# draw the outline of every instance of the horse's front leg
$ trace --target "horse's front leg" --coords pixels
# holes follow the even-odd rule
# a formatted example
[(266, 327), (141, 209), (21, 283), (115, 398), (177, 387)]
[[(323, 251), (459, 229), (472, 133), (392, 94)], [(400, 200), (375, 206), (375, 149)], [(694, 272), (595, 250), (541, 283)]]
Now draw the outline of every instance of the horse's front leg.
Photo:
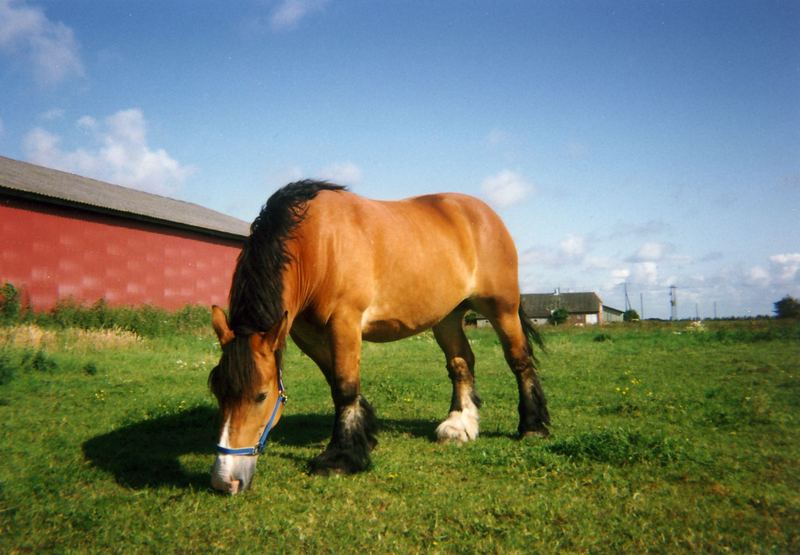
[(312, 468), (313, 472), (326, 474), (331, 472), (354, 473), (367, 469), (370, 464), (370, 452), (377, 444), (376, 432), (377, 426), (375, 415), (372, 408), (360, 392), (360, 367), (361, 333), (360, 326), (346, 320), (334, 320), (331, 327), (330, 340), (332, 367), (328, 377), (335, 409), (335, 416), (331, 440), (325, 451), (312, 460)]

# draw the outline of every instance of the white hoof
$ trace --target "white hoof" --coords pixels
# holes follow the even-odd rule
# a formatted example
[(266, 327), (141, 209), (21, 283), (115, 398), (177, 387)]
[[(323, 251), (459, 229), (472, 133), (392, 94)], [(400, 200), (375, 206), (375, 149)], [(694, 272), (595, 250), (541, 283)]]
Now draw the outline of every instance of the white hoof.
[(450, 412), (449, 417), (438, 426), (436, 430), (436, 435), (440, 441), (452, 441), (465, 442), (477, 439), (479, 434), (479, 416), (476, 408), (470, 407), (462, 411), (454, 411)]

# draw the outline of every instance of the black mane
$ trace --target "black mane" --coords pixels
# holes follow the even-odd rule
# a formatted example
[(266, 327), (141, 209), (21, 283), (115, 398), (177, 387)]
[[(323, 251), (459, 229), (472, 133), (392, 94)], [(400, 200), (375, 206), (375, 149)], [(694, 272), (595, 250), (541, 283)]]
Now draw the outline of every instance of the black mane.
[(282, 271), (291, 260), (286, 244), (295, 229), (304, 219), (306, 212), (306, 204), (324, 190), (335, 191), (345, 190), (345, 187), (321, 181), (304, 180), (289, 184), (275, 192), (269, 199), (251, 225), (251, 232), (239, 256), (231, 285), (229, 303), (231, 328), (237, 336), (245, 336), (257, 332), (266, 332), (283, 317), (284, 310), (282, 299), (283, 288)]

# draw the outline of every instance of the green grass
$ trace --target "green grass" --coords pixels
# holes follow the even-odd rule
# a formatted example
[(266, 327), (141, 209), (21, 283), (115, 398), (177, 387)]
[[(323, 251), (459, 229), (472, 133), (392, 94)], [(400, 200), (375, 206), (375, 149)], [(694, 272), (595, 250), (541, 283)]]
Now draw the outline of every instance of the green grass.
[(120, 329), (93, 331), (59, 327), (0, 327), (0, 552), (310, 552), (451, 553), (660, 552), (799, 552), (800, 544), (800, 328), (797, 323), (743, 321), (694, 327), (687, 324), (544, 330), (549, 352), (541, 357), (541, 375), (553, 418), (552, 439), (516, 441), (516, 387), (491, 330), (468, 332), (477, 358), (478, 389), (483, 399), (480, 439), (467, 445), (442, 445), (433, 441), (433, 430), (447, 412), (451, 392), (442, 356), (429, 333), (391, 345), (364, 344), (362, 390), (377, 411), (382, 427), (371, 471), (351, 477), (308, 475), (308, 461), (326, 446), (333, 408), (324, 379), (307, 357), (291, 346), (285, 365), (289, 404), (261, 459), (252, 491), (233, 497), (218, 495), (207, 488), (216, 432), (216, 406), (205, 385), (219, 354), (211, 330), (144, 336)]

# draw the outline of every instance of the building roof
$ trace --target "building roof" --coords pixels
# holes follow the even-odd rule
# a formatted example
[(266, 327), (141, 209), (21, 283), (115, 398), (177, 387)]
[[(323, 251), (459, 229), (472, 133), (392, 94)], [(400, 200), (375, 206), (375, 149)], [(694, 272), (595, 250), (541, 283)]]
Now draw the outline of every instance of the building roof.
[(249, 234), (249, 224), (241, 220), (195, 204), (140, 191), (0, 156), (0, 193), (65, 206), (140, 220), (227, 238), (246, 238)]
[(604, 304), (603, 307), (604, 312), (613, 314), (618, 315), (620, 316), (624, 314), (624, 311), (614, 308)]
[(578, 292), (575, 293), (522, 294), (522, 305), (528, 317), (533, 318), (545, 318), (550, 316), (552, 311), (558, 308), (565, 308), (570, 314), (579, 313), (598, 313), (603, 302), (595, 292)]

